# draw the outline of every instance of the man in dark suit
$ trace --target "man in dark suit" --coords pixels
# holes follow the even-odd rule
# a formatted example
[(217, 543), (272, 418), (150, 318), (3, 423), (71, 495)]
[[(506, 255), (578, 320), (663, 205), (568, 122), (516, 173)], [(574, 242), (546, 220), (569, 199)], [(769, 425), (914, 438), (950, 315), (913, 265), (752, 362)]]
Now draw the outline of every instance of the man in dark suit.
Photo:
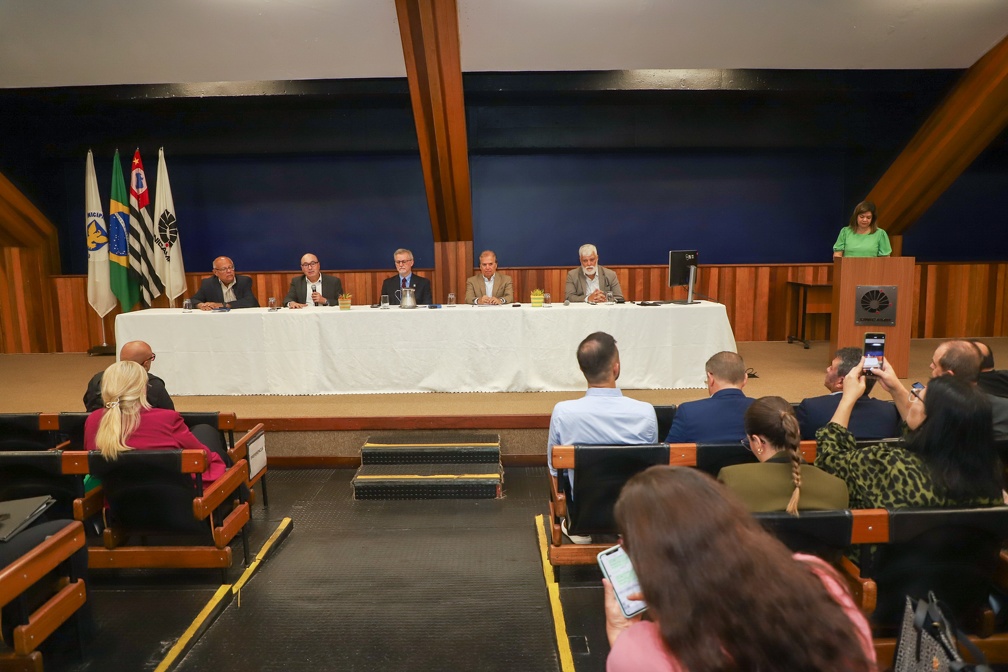
[(598, 265), (598, 259), (597, 248), (592, 244), (584, 244), (579, 249), (580, 267), (571, 270), (568, 274), (565, 285), (565, 300), (572, 302), (604, 303), (607, 298), (607, 293), (611, 292), (615, 300), (620, 301), (624, 299), (620, 284), (615, 272)]
[(741, 441), (745, 437), (744, 420), (745, 412), (754, 400), (746, 396), (742, 390), (747, 380), (746, 368), (740, 354), (724, 350), (714, 355), (707, 361), (705, 366), (709, 398), (680, 404), (677, 409), (666, 442), (673, 443), (732, 443)]
[[(412, 252), (406, 249), (400, 248), (394, 254), (397, 275), (388, 278), (382, 283), (381, 295), (388, 295), (390, 305), (400, 305), (401, 290), (407, 288), (415, 288), (415, 298), (417, 305), (433, 303), (431, 285), (430, 280), (411, 273), (414, 261)], [(399, 296), (395, 293), (399, 291)]]
[(308, 306), (323, 306), (337, 304), (339, 296), (343, 293), (341, 281), (334, 276), (321, 275), (320, 264), (315, 254), (307, 253), (301, 259), (301, 265), (304, 275), (296, 277), (291, 281), (290, 288), (284, 300), (284, 304), (289, 308), (298, 309)]
[(192, 300), (200, 310), (212, 310), (222, 308), (241, 308), (258, 307), (259, 304), (252, 290), (252, 279), (248, 276), (236, 276), (233, 262), (230, 258), (222, 256), (215, 259), (213, 263), (213, 272), (215, 277), (204, 279), (198, 291), (193, 295)]
[(979, 350), (982, 358), (979, 372), (978, 384), (987, 394), (999, 397), (1008, 397), (1008, 371), (1000, 370), (995, 370), (992, 351), (987, 343), (974, 339), (970, 340)]
[[(119, 361), (133, 361), (143, 366), (148, 373), (147, 400), (152, 407), (170, 410), (175, 410), (173, 402), (162, 379), (150, 373), (150, 367), (156, 356), (150, 345), (143, 341), (131, 341), (122, 346), (119, 357)], [(83, 399), (86, 410), (92, 412), (105, 406), (101, 395), (101, 383), (104, 371), (94, 374), (89, 383)]]
[[(862, 352), (860, 348), (849, 347), (838, 350), (826, 372), (824, 384), (831, 394), (803, 399), (796, 412), (803, 440), (814, 440), (816, 431), (830, 422), (841, 400), (845, 376), (856, 366), (860, 365)], [(848, 426), (849, 430), (857, 440), (872, 440), (898, 437), (901, 433), (899, 424), (900, 418), (897, 408), (893, 403), (869, 397), (869, 393), (876, 380), (873, 376), (866, 376), (866, 391), (855, 403)]]

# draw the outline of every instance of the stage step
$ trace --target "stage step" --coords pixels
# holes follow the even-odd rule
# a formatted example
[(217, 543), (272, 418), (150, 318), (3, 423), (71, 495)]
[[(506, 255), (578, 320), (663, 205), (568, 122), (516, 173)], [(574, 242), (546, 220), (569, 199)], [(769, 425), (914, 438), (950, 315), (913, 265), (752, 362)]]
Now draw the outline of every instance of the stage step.
[(402, 433), (369, 437), (362, 448), (361, 465), (353, 480), (355, 499), (489, 499), (501, 497), (504, 472), (500, 463), (500, 435), (493, 434), (427, 433)]

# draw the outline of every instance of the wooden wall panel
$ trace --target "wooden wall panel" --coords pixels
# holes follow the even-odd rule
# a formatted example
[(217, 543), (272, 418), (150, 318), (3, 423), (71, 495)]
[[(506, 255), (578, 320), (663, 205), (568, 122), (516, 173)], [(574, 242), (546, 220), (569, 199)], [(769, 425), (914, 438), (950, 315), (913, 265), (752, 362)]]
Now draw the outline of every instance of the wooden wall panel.
[[(1008, 290), (1008, 262), (956, 264), (946, 263), (917, 264), (913, 296), (901, 298), (913, 301), (912, 338), (938, 338), (964, 336), (1008, 336), (1008, 311), (1004, 308)], [(787, 281), (831, 282), (832, 264), (765, 264), (700, 266), (696, 291), (724, 304), (737, 341), (778, 341), (786, 339)], [(86, 301), (86, 276), (54, 276), (51, 286), (61, 317), (57, 330), (65, 352), (82, 352), (100, 343), (100, 321)], [(614, 266), (628, 300), (668, 300), (685, 298), (685, 289), (667, 287), (667, 268), (663, 266)], [(513, 278), (516, 300), (527, 304), (531, 289), (540, 288), (551, 293), (554, 302), (563, 303), (568, 267), (499, 268)], [(378, 303), (381, 282), (395, 272), (391, 269), (359, 271), (328, 271), (341, 278), (345, 291), (352, 293), (354, 306)], [(295, 272), (250, 273), (260, 302), (265, 307), (267, 296), (275, 296), (281, 303)], [(808, 336), (814, 340), (829, 340), (825, 316), (813, 316), (808, 325)], [(30, 334), (0, 334), (6, 351), (11, 352), (9, 341), (17, 345)], [(196, 290), (206, 273), (187, 274), (189, 296)], [(25, 303), (25, 293), (4, 285), (0, 277), (0, 295), (15, 293), (14, 299)], [(106, 318), (108, 339), (113, 342), (115, 310)], [(413, 269), (424, 277), (435, 278), (433, 269)], [(460, 302), (464, 298), (464, 281), (454, 288)], [(167, 306), (163, 298), (154, 302), (159, 306)], [(9, 263), (9, 250), (0, 263)], [(6, 300), (0, 310), (11, 310)], [(449, 288), (439, 287), (445, 296)]]

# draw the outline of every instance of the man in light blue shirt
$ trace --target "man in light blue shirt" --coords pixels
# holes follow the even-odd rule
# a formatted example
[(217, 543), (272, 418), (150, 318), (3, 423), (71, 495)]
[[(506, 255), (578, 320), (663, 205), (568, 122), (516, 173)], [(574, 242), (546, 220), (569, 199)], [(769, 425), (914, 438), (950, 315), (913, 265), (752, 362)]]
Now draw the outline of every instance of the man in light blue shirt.
[[(553, 468), (550, 447), (557, 445), (653, 444), (658, 441), (656, 412), (651, 404), (625, 397), (615, 385), (620, 373), (620, 361), (615, 339), (607, 333), (595, 332), (586, 337), (580, 344), (577, 351), (578, 364), (588, 383), (588, 388), (584, 397), (557, 403), (552, 413), (548, 438), (548, 458), (551, 475), (558, 472)], [(567, 471), (568, 479), (573, 486), (573, 474)]]

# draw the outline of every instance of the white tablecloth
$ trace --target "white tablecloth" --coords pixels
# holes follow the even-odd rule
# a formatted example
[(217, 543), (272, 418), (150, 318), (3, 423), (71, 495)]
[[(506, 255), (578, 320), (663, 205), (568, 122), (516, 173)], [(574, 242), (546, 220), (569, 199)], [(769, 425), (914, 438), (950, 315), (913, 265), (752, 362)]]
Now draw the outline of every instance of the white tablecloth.
[(357, 393), (539, 391), (577, 391), (587, 387), (574, 355), (579, 342), (592, 331), (605, 331), (616, 337), (621, 359), (621, 389), (699, 388), (705, 385), (704, 363), (713, 353), (737, 348), (723, 304), (700, 302), (693, 305), (587, 305), (451, 307), (383, 310), (359, 305), (346, 312), (330, 307), (299, 310), (242, 309), (219, 313), (173, 309), (150, 309), (118, 315), (116, 322), (116, 340), (119, 345), (131, 340), (147, 340), (157, 355), (151, 371), (164, 379), (172, 395), (303, 395)]

